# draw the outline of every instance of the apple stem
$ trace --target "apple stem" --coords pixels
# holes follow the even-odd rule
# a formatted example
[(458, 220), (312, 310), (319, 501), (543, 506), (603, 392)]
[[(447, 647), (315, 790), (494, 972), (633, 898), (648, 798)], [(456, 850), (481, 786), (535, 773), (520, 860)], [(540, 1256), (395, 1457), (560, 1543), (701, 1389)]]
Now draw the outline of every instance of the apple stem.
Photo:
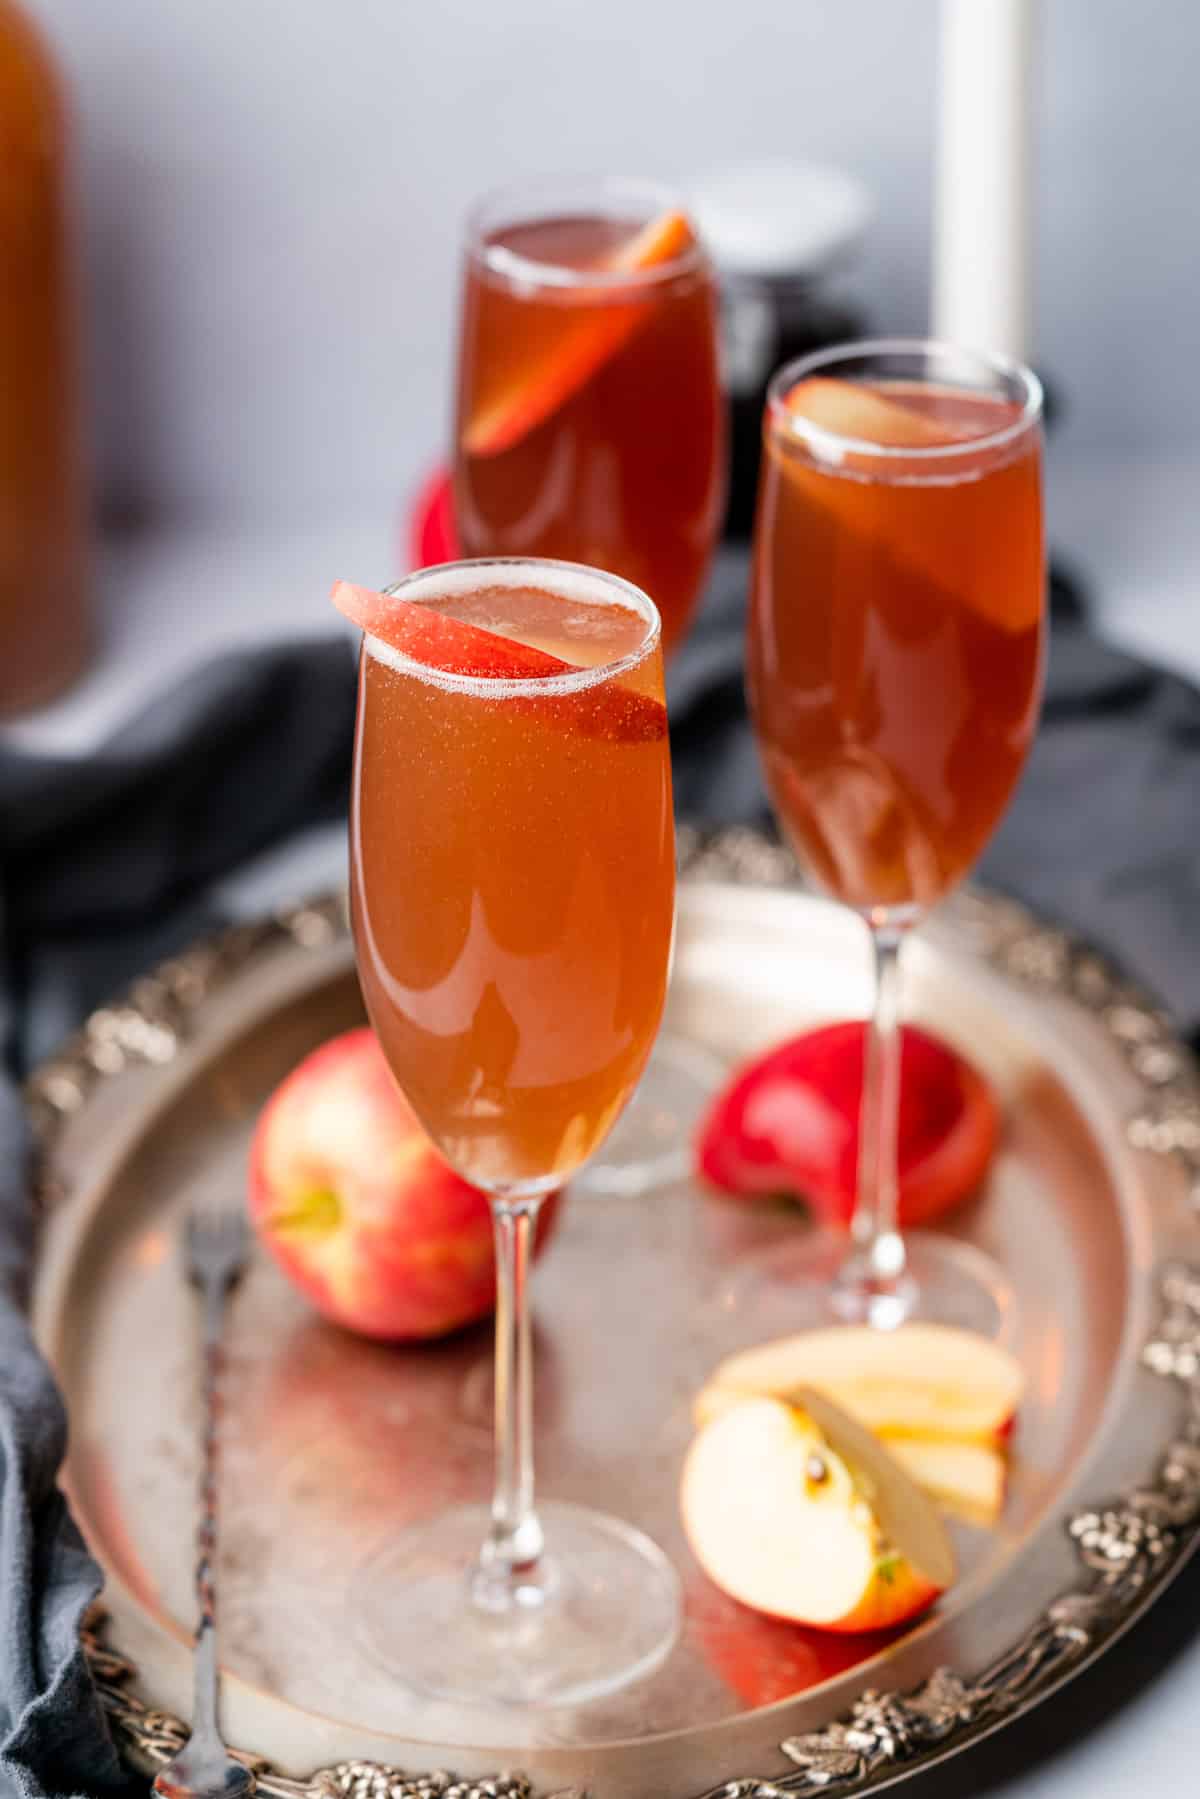
[(875, 1001), (866, 1036), (856, 1198), (851, 1225), (853, 1248), (837, 1279), (834, 1306), (844, 1317), (892, 1329), (910, 1313), (914, 1296), (907, 1271), (905, 1246), (898, 1224), (898, 1136), (901, 1068), (900, 957), (906, 931), (890, 921), (869, 920), (875, 970)]
[(536, 1604), (543, 1588), (535, 1569), (544, 1548), (543, 1532), (534, 1506), (534, 1483), (531, 1322), (528, 1289), (534, 1231), (543, 1198), (536, 1196), (514, 1200), (492, 1197), (497, 1285), (495, 1357), (495, 1473), (491, 1529), (482, 1550), (474, 1585), (475, 1601), (491, 1612), (505, 1612), (519, 1603), (523, 1611)]

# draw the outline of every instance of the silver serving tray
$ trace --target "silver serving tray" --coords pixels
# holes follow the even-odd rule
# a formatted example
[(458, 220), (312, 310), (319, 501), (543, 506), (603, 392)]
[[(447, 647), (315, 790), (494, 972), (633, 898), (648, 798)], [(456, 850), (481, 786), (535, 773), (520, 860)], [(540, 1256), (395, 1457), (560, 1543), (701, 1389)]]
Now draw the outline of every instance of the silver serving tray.
[[(710, 1199), (686, 1183), (640, 1200), (572, 1196), (536, 1282), (541, 1477), (546, 1491), (610, 1509), (648, 1529), (678, 1562), (689, 1603), (684, 1640), (657, 1676), (599, 1705), (520, 1718), (410, 1702), (362, 1652), (346, 1592), (352, 1567), (401, 1523), (487, 1489), (490, 1340), (482, 1327), (441, 1346), (397, 1351), (356, 1341), (317, 1322), (264, 1257), (257, 1259), (232, 1318), (222, 1574), (226, 1727), (273, 1796), (352, 1794), (371, 1799), (526, 1795), (605, 1799), (744, 1799), (883, 1786), (1018, 1715), (1102, 1650), (1152, 1600), (1194, 1547), (1200, 1508), (1200, 1270), (1195, 1198), (1200, 1191), (1200, 1104), (1191, 1063), (1162, 1016), (1092, 951), (993, 897), (966, 895), (910, 950), (908, 1012), (968, 1050), (1003, 1096), (1008, 1128), (985, 1191), (954, 1228), (1004, 1263), (1021, 1298), (1016, 1345), (1030, 1373), (1003, 1527), (993, 1534), (959, 1532), (962, 1579), (932, 1614), (896, 1639), (844, 1644), (756, 1621), (718, 1599), (690, 1559), (676, 1520), (676, 1487), (694, 1390), (731, 1339), (718, 1296), (734, 1259), (799, 1227), (791, 1216)], [(191, 1537), (198, 1428), (193, 1308), (178, 1275), (174, 1225), (189, 1203), (240, 1193), (254, 1116), (273, 1085), (315, 1043), (362, 1018), (342, 905), (334, 899), (289, 910), (196, 947), (100, 1013), (31, 1083), (46, 1211), (35, 1289), (35, 1325), (66, 1392), (73, 1428), (66, 1478), (76, 1515), (106, 1572), (106, 1620), (90, 1627), (86, 1643), (118, 1740), (139, 1766), (160, 1765), (181, 1743), (188, 1703)], [(857, 923), (796, 886), (787, 856), (748, 833), (688, 845), (668, 1027), (730, 1062), (808, 1023), (867, 1007), (867, 965)], [(768, 1705), (736, 1695), (722, 1674), (734, 1653), (806, 1686)]]

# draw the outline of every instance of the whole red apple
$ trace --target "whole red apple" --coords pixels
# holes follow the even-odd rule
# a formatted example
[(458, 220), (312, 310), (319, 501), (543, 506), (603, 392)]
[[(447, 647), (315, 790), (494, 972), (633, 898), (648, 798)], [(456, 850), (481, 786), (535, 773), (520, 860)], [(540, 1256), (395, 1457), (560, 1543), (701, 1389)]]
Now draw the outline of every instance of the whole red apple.
[[(857, 1177), (864, 1062), (865, 1024), (846, 1020), (799, 1035), (743, 1065), (713, 1102), (696, 1138), (696, 1170), (712, 1185), (738, 1197), (791, 1194), (802, 1198), (830, 1225), (848, 1224), (853, 1209)], [(996, 1100), (983, 1076), (947, 1044), (907, 1024), (902, 1030), (899, 1135), (899, 1217), (904, 1227), (927, 1223), (966, 1198), (979, 1186), (994, 1150), (999, 1122)]]
[[(250, 1156), (248, 1206), (258, 1233), (284, 1272), (328, 1318), (357, 1333), (386, 1341), (440, 1337), (488, 1314), (495, 1304), (495, 1272), (491, 1218), (486, 1196), (455, 1173), (429, 1141), (393, 1079), (372, 1030), (362, 1027), (334, 1038), (306, 1057), (278, 1087), (259, 1116)], [(553, 1194), (542, 1207), (534, 1253), (545, 1245), (560, 1197)]]

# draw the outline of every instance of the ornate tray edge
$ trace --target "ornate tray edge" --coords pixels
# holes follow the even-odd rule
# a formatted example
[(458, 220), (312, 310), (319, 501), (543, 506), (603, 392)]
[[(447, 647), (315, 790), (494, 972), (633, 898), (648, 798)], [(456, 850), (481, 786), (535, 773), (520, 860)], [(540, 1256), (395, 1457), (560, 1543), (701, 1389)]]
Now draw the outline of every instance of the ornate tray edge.
[[(1079, 1565), (1079, 1583), (1053, 1601), (1013, 1646), (969, 1679), (943, 1666), (908, 1693), (864, 1691), (846, 1715), (818, 1731), (786, 1739), (778, 1748), (793, 1770), (780, 1776), (734, 1778), (696, 1799), (793, 1799), (797, 1794), (870, 1792), (958, 1749), (1043, 1697), (1100, 1652), (1133, 1621), (1197, 1545), (1200, 1514), (1200, 1268), (1174, 1262), (1159, 1272), (1162, 1318), (1141, 1356), (1145, 1368), (1181, 1387), (1182, 1419), (1150, 1482), (1064, 1521)], [(1096, 1017), (1141, 1084), (1147, 1099), (1125, 1127), (1132, 1147), (1182, 1162), (1192, 1205), (1200, 1211), (1200, 1088), (1190, 1056), (1174, 1038), (1167, 1016), (1104, 957), (1064, 929), (1040, 924), (1022, 905), (970, 890), (953, 901), (954, 919), (983, 960), (1029, 987), (1070, 997)], [(328, 896), (228, 929), (173, 959), (134, 985), (124, 1000), (95, 1012), (52, 1060), (36, 1070), (25, 1088), (39, 1149), (39, 1203), (52, 1206), (57, 1198), (47, 1160), (58, 1134), (98, 1082), (132, 1065), (170, 1062), (186, 1038), (190, 1011), (255, 956), (278, 944), (323, 948), (348, 929), (344, 898)], [(413, 1774), (378, 1763), (347, 1761), (295, 1781), (249, 1753), (241, 1756), (271, 1799), (587, 1799), (577, 1788), (539, 1795), (520, 1773), (462, 1780), (444, 1772)], [(184, 1721), (148, 1706), (131, 1690), (137, 1668), (103, 1640), (103, 1611), (97, 1607), (84, 1625), (83, 1646), (99, 1696), (120, 1747), (141, 1768), (165, 1765), (189, 1736)], [(796, 866), (786, 850), (750, 829), (681, 833), (680, 864), (684, 877), (769, 886), (798, 885)]]

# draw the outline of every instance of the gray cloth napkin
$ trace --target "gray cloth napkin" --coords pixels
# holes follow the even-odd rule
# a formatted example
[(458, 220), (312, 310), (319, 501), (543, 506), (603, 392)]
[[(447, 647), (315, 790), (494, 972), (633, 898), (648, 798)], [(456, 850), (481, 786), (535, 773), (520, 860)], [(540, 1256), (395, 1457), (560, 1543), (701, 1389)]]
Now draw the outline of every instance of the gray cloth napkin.
[(21, 1107), (12, 1088), (0, 1085), (0, 1789), (37, 1799), (47, 1790), (95, 1789), (117, 1785), (122, 1777), (78, 1648), (80, 1617), (99, 1589), (99, 1573), (86, 1552), (55, 1484), (67, 1434), (63, 1409), (47, 1369), (33, 1348), (21, 1308), (31, 1246), (31, 1223), (21, 1186), (28, 1147)]
[(218, 921), (207, 895), (215, 884), (262, 850), (344, 810), (353, 726), (355, 663), (344, 640), (217, 660), (160, 700), (84, 763), (26, 758), (0, 746), (0, 1794), (33, 1799), (113, 1790), (124, 1782), (79, 1646), (79, 1625), (101, 1582), (55, 1485), (68, 1427), (52, 1377), (32, 1344), (23, 1309), (34, 1233), (26, 1179), (30, 1146), (15, 1080), (102, 999)]
[[(247, 860), (342, 811), (348, 774), (354, 698), (353, 660), (341, 641), (227, 658), (210, 665), (158, 702), (84, 764), (26, 758), (0, 746), (0, 1791), (32, 1799), (113, 1789), (122, 1778), (78, 1646), (78, 1624), (99, 1583), (54, 1483), (64, 1447), (63, 1408), (31, 1343), (21, 1307), (31, 1247), (24, 1125), (14, 1082), (94, 1005), (218, 919), (212, 890)], [(1168, 1000), (1182, 1029), (1200, 1026), (1200, 863), (1200, 695), (1186, 684), (1105, 648), (1069, 623), (1055, 632), (1045, 724), (1025, 782), (983, 865), (986, 878), (1092, 934)], [(741, 694), (743, 556), (724, 557), (699, 626), (670, 669), (672, 738), (680, 812), (701, 823), (768, 819)], [(1155, 1656), (1135, 1631), (1129, 1653)]]

